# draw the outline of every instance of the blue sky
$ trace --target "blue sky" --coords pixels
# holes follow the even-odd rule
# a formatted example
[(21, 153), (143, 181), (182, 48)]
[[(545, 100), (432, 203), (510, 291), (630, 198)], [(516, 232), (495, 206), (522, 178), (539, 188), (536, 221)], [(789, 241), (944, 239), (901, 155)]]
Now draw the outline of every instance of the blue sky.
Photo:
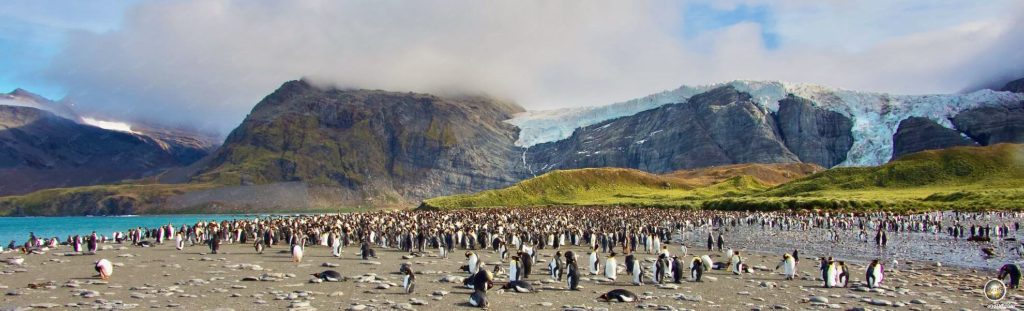
[(491, 94), (536, 110), (601, 105), (635, 98), (684, 85), (709, 84), (739, 79), (802, 82), (858, 90), (912, 94), (957, 92), (1024, 75), (1024, 0), (819, 1), (815, 0), (661, 0), (639, 1), (601, 0), (555, 1), (529, 0), (489, 1), (468, 0), (420, 1), (340, 1), (328, 0), (270, 1), (256, 0), (96, 1), (0, 0), (0, 93), (20, 87), (56, 100), (66, 96), (77, 103), (76, 109), (102, 117), (185, 125), (227, 134), (261, 98), (286, 81), (306, 77), (327, 85), (436, 93), (466, 92)]
[(86, 32), (101, 33), (114, 30), (119, 27), (126, 10), (140, 2), (136, 0), (100, 0), (78, 1), (26, 0), (5, 0), (0, 5), (0, 92), (6, 92), (20, 87), (40, 94), (52, 99), (58, 99), (64, 96), (66, 91), (61, 85), (43, 79), (39, 74), (49, 66), (52, 59), (58, 55), (64, 47), (69, 32)]

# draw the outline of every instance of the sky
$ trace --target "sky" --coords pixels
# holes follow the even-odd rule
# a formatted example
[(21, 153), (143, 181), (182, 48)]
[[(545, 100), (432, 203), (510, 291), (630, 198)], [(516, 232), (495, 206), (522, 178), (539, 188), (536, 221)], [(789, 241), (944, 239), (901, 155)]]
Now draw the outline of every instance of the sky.
[(629, 1), (581, 0), (553, 1), (512, 0), (504, 1), (441, 0), (431, 1), (341, 1), (319, 0), (275, 1), (253, 0), (109, 1), (7, 0), (0, 2), (0, 93), (20, 87), (54, 99), (69, 98), (82, 113), (104, 118), (190, 127), (225, 134), (234, 128), (259, 100), (288, 80), (306, 78), (324, 85), (444, 94), (483, 93), (516, 102), (531, 110), (604, 105), (686, 85), (696, 85), (738, 80), (777, 80), (818, 84), (849, 89), (907, 94), (952, 93), (987, 87), (1024, 76), (1024, 0), (825, 1), (809, 0)]

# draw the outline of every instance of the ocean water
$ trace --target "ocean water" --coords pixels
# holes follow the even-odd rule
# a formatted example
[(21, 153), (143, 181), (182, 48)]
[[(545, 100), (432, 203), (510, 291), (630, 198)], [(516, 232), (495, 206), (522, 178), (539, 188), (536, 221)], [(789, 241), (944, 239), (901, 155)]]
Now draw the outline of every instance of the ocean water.
[(18, 246), (28, 240), (29, 232), (34, 232), (37, 237), (44, 238), (58, 237), (59, 241), (63, 242), (68, 235), (86, 235), (94, 231), (111, 239), (113, 231), (125, 231), (132, 228), (141, 227), (154, 228), (161, 225), (171, 224), (178, 228), (184, 224), (194, 224), (199, 221), (216, 221), (259, 217), (264, 215), (226, 215), (211, 214), (207, 215), (156, 215), (134, 216), (86, 217), (0, 217), (0, 246), (5, 247), (13, 239)]

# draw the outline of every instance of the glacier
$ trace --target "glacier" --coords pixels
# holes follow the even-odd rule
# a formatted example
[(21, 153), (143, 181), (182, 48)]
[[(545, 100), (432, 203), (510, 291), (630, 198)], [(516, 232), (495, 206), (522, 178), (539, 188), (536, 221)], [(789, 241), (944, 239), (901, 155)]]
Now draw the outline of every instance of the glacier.
[(893, 145), (892, 138), (900, 122), (908, 117), (926, 117), (948, 128), (954, 128), (949, 119), (964, 110), (982, 106), (1014, 104), (1024, 100), (1024, 94), (990, 90), (986, 89), (963, 94), (902, 95), (855, 91), (812, 84), (765, 81), (736, 80), (729, 82), (697, 86), (684, 86), (623, 102), (594, 107), (523, 112), (505, 121), (521, 129), (517, 145), (523, 147), (560, 140), (570, 137), (575, 129), (617, 118), (628, 116), (668, 104), (685, 102), (692, 96), (728, 85), (751, 95), (754, 102), (767, 112), (777, 112), (778, 101), (791, 94), (811, 100), (816, 106), (843, 114), (854, 122), (852, 133), (854, 141), (845, 161), (838, 166), (872, 166), (886, 163), (891, 158)]

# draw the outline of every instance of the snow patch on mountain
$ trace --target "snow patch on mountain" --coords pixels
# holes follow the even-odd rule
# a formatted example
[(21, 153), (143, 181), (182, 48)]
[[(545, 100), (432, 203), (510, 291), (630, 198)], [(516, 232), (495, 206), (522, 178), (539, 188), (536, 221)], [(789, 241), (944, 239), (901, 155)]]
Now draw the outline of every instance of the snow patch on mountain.
[(738, 81), (700, 86), (685, 86), (675, 89), (624, 102), (598, 107), (524, 112), (507, 121), (522, 130), (517, 145), (526, 147), (546, 142), (556, 141), (570, 137), (575, 129), (608, 120), (631, 115), (668, 104), (685, 102), (692, 96), (727, 85), (751, 95), (753, 101), (770, 113), (778, 110), (778, 101), (791, 94), (812, 100), (817, 106), (840, 113), (850, 118), (854, 123), (852, 131), (854, 142), (845, 161), (839, 166), (862, 166), (879, 165), (888, 161), (892, 154), (892, 137), (901, 121), (909, 117), (926, 117), (948, 128), (954, 128), (949, 119), (964, 110), (976, 107), (1014, 103), (1024, 101), (1024, 94), (989, 90), (981, 90), (965, 94), (901, 95), (854, 91), (811, 84), (791, 83), (775, 81)]

